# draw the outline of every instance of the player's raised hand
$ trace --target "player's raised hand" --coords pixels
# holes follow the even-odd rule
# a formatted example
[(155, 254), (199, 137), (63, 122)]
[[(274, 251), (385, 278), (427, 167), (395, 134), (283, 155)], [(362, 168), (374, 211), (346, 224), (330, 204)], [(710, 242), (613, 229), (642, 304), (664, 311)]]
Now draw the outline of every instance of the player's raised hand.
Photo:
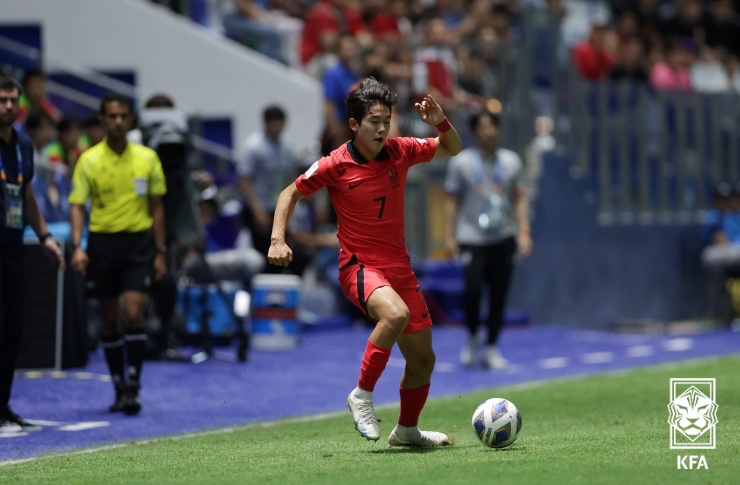
[(443, 122), (445, 117), (443, 110), (431, 95), (426, 95), (420, 103), (415, 103), (415, 107), (419, 113), (421, 120), (426, 123), (433, 126)]

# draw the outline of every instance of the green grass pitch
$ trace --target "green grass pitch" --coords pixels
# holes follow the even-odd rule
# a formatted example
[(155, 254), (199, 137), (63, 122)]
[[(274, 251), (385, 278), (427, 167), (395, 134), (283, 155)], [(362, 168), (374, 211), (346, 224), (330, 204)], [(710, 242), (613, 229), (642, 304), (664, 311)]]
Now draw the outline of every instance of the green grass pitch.
[[(24, 462), (0, 466), (0, 483), (117, 484), (153, 483), (160, 484), (371, 484), (664, 484), (689, 483), (740, 484), (740, 356), (662, 365), (642, 369), (498, 388), (428, 401), (420, 423), (422, 428), (447, 432), (455, 444), (437, 449), (390, 448), (384, 438), (376, 443), (365, 441), (353, 428), (349, 413), (291, 419), (199, 434), (128, 443), (70, 453), (43, 456)], [(717, 426), (715, 450), (670, 450), (668, 422), (669, 379), (673, 377), (716, 377)], [(517, 441), (507, 449), (493, 450), (480, 445), (470, 426), (471, 414), (479, 402), (491, 397), (504, 397), (517, 404), (523, 415), (523, 429)], [(382, 433), (387, 437), (398, 414), (398, 405), (378, 407)], [(678, 455), (704, 455), (708, 469), (677, 469)]]

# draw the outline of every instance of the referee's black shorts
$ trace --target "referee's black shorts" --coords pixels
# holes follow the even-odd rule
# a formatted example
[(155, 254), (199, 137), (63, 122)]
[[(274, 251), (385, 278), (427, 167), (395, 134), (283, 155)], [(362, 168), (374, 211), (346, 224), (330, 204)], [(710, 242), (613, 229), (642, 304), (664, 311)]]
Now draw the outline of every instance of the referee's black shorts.
[(153, 235), (151, 229), (143, 232), (127, 233), (90, 233), (88, 239), (87, 293), (89, 297), (100, 299), (114, 298), (128, 291), (149, 293), (151, 288), (153, 272), (153, 261), (155, 254)]

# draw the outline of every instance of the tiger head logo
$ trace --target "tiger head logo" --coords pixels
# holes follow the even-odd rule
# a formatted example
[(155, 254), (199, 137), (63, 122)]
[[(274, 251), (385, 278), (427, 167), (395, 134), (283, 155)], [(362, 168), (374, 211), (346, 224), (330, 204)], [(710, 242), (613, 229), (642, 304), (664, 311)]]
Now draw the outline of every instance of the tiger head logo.
[(695, 387), (691, 386), (668, 405), (669, 411), (669, 424), (691, 441), (693, 442), (717, 424), (717, 420), (716, 414), (718, 405)]

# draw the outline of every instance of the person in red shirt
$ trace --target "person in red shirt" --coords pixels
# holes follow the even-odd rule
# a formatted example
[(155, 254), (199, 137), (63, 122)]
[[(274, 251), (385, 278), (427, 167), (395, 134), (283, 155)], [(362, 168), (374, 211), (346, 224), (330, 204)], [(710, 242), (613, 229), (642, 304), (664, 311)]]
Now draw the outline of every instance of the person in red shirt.
[(404, 195), (408, 169), (412, 166), (439, 157), (450, 157), (460, 152), (462, 143), (456, 131), (447, 120), (442, 109), (430, 94), (415, 104), (422, 121), (437, 128), (440, 134), (435, 138), (388, 137), (392, 107), (397, 101), (397, 95), (389, 87), (368, 76), (347, 97), (347, 119), (354, 138), (317, 161), (281, 193), (276, 206), (268, 260), (272, 265), (287, 266), (292, 260), (292, 251), (285, 241), (287, 222), (297, 202), (325, 186), (337, 214), (339, 249), (339, 280), (345, 295), (370, 319), (376, 323), (366, 345), (357, 386), (348, 396), (347, 405), (352, 413), (357, 431), (368, 440), (379, 440), (380, 432), (373, 406), (374, 387), (385, 368), (393, 346), (397, 344), (407, 363), (400, 384), (400, 413), (397, 424), (387, 440), (391, 446), (436, 446), (450, 444), (444, 433), (418, 430), (418, 419), (428, 396), (435, 357), (432, 345), (431, 319), (411, 264), (404, 237)]
[(610, 45), (613, 44), (613, 36), (608, 30), (608, 26), (605, 21), (598, 20), (592, 25), (592, 29), (588, 39), (576, 45), (573, 50), (573, 58), (575, 66), (582, 77), (589, 81), (598, 81), (608, 77), (614, 64), (614, 59)]
[(368, 32), (360, 14), (351, 4), (348, 0), (319, 0), (311, 9), (306, 16), (302, 32), (300, 51), (301, 61), (306, 72), (319, 80), (326, 67), (334, 62), (340, 35), (350, 35), (356, 37), (360, 45), (364, 47), (370, 45), (372, 38)]

